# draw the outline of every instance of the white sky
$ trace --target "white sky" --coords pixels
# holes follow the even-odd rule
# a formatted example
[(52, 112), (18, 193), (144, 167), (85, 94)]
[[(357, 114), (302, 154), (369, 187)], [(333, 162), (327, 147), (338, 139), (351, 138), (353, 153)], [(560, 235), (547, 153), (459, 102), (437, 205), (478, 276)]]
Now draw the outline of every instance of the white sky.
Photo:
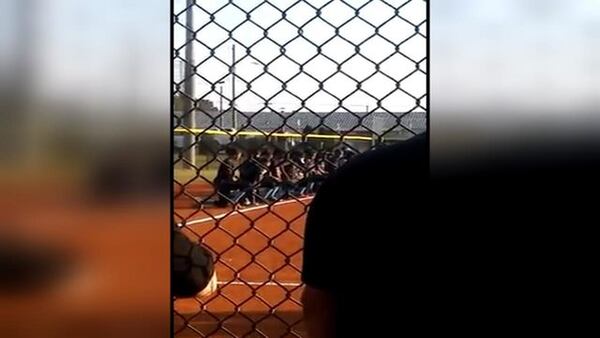
[[(449, 0), (431, 1), (432, 51), (432, 100), (436, 113), (445, 110), (461, 111), (505, 107), (508, 114), (523, 114), (523, 110), (560, 112), (587, 109), (600, 106), (600, 0)], [(122, 91), (138, 91), (146, 106), (157, 107), (161, 115), (168, 109), (170, 2), (162, 0), (110, 0), (96, 1), (64, 0), (32, 0), (40, 6), (29, 16), (34, 24), (34, 64), (28, 65), (35, 76), (35, 90), (48, 97), (81, 97), (91, 105), (113, 105), (130, 98)], [(0, 1), (0, 80), (6, 80), (14, 60), (12, 47), (20, 38), (11, 11), (20, 0)], [(259, 72), (254, 65), (241, 60), (237, 72)], [(334, 20), (342, 17), (343, 11), (325, 10), (323, 14)], [(230, 47), (228, 42), (218, 53), (227, 61), (230, 57)], [(342, 55), (343, 48), (324, 51), (333, 57)], [(403, 62), (399, 61), (389, 71), (403, 72)], [(317, 26), (310, 37), (317, 39), (324, 35)], [(368, 100), (353, 98), (358, 110)], [(212, 70), (211, 76), (224, 74), (220, 65)], [(281, 98), (272, 105), (277, 108), (291, 99)], [(220, 3), (224, 0), (202, 0), (203, 5)], [(235, 2), (249, 6), (257, 0), (242, 0)], [(247, 97), (249, 108), (260, 99)], [(176, 43), (181, 44), (182, 32), (176, 33)], [(298, 47), (294, 57), (301, 58), (302, 50)], [(314, 103), (328, 109), (327, 101)], [(377, 48), (369, 48), (364, 52), (379, 53)], [(282, 6), (289, 0), (272, 0)], [(239, 33), (250, 39), (252, 31)], [(225, 94), (230, 95), (229, 84), (225, 84)], [(424, 16), (423, 8), (413, 13)], [(366, 68), (355, 67), (356, 74)], [(182, 0), (176, 0), (175, 6), (181, 6)], [(133, 66), (136, 61), (140, 66), (137, 71)], [(372, 16), (381, 15), (372, 9)], [(237, 19), (233, 15), (226, 23)], [(368, 6), (361, 15), (369, 13)], [(345, 89), (332, 85), (337, 91)], [(414, 52), (425, 51), (415, 47)], [(390, 1), (396, 5), (403, 1)]]
[[(281, 56), (280, 48), (275, 43), (264, 40), (251, 48), (249, 54), (241, 44), (249, 46), (264, 36), (263, 28), (267, 28), (281, 18), (281, 13), (266, 3), (251, 13), (251, 19), (260, 26), (247, 22), (233, 31), (233, 37), (241, 43), (236, 43), (236, 75), (247, 80), (263, 75), (252, 83), (252, 90), (259, 94), (246, 93), (237, 98), (236, 105), (239, 110), (258, 110), (263, 109), (267, 98), (273, 109), (291, 111), (307, 108), (317, 111), (329, 111), (336, 110), (338, 100), (328, 95), (325, 90), (342, 99), (356, 89), (356, 82), (338, 72), (336, 64), (326, 59), (323, 54), (338, 62), (354, 56), (348, 63), (342, 66), (342, 70), (358, 80), (364, 79), (375, 71), (375, 67), (360, 56), (355, 55), (354, 47), (338, 37), (324, 46), (320, 56), (306, 64), (304, 71), (321, 81), (334, 74), (333, 78), (325, 81), (323, 90), (319, 90), (317, 82), (304, 73), (289, 82), (288, 89), (300, 98), (284, 93), (271, 97), (281, 89), (281, 83), (276, 79), (264, 73), (262, 65), (255, 64), (257, 60), (266, 63), (276, 59), (267, 69), (270, 73), (283, 80), (287, 80), (299, 72), (299, 67), (289, 59), (303, 64), (318, 52), (307, 40), (320, 44), (335, 34), (335, 30), (320, 19), (316, 19), (304, 27), (303, 36), (286, 45), (285, 55), (290, 59)], [(219, 101), (218, 90), (212, 91), (210, 86), (225, 77), (223, 87), (226, 110), (231, 96), (231, 80), (228, 67), (232, 59), (231, 47), (234, 42), (228, 38), (227, 32), (214, 24), (209, 24), (199, 31), (197, 37), (206, 47), (199, 43), (195, 43), (194, 65), (210, 56), (210, 48), (215, 48), (215, 55), (223, 60), (225, 64), (213, 58), (199, 66), (198, 71), (207, 81), (199, 78), (195, 80), (197, 98), (204, 95), (217, 106)], [(389, 92), (393, 93), (381, 102), (384, 109), (395, 112), (406, 112), (415, 106), (414, 99), (395, 88), (396, 83), (379, 73), (363, 84), (363, 89), (374, 97), (358, 92), (344, 100), (344, 106), (355, 111), (373, 110), (382, 111), (377, 106), (377, 100), (384, 98)], [(377, 63), (392, 54), (392, 58), (381, 64), (381, 71), (398, 81), (416, 69), (414, 63), (397, 53), (393, 45), (377, 36), (362, 46), (361, 53)], [(392, 17), (390, 22), (381, 27), (380, 33), (393, 43), (399, 43), (414, 33), (414, 27), (395, 16), (394, 9), (377, 0), (360, 10), (360, 17), (375, 25), (379, 25)], [(340, 35), (356, 44), (375, 32), (368, 24), (356, 19), (342, 26), (345, 21), (354, 15), (354, 10), (337, 0), (322, 9), (321, 17), (340, 29)], [(246, 13), (230, 5), (215, 14), (215, 21), (227, 29), (232, 29), (246, 20)], [(280, 45), (299, 37), (298, 29), (289, 23), (282, 22), (268, 29), (268, 36)], [(414, 0), (400, 10), (400, 15), (414, 24), (422, 23), (426, 17), (426, 3), (421, 0)], [(315, 9), (302, 2), (287, 11), (287, 19), (299, 27), (316, 16)], [(426, 39), (420, 36), (416, 36), (401, 46), (401, 52), (418, 61), (426, 58)], [(426, 89), (426, 75), (418, 71), (401, 83), (401, 88), (417, 97), (424, 96)], [(210, 21), (209, 15), (196, 7), (194, 13), (194, 29), (198, 29)], [(208, 12), (214, 12), (229, 1), (223, 0), (196, 2)], [(179, 25), (175, 25), (175, 48), (180, 48), (185, 41), (185, 29)], [(235, 4), (248, 11), (263, 2), (258, 0), (237, 0)], [(296, 2), (291, 0), (271, 1), (284, 10)], [(236, 96), (246, 89), (246, 84), (242, 80), (236, 79)], [(181, 12), (185, 6), (185, 0), (175, 0), (175, 13)], [(330, 1), (316, 0), (306, 0), (317, 8)], [(369, 1), (363, 0), (348, 0), (349, 4), (357, 7)], [(406, 1), (387, 0), (392, 6), (399, 6)], [(302, 106), (300, 99), (307, 99), (314, 91), (318, 92)], [(179, 21), (185, 26), (185, 12), (179, 16)], [(181, 74), (180, 64), (176, 63), (176, 76)], [(181, 49), (180, 57), (185, 57), (185, 50)], [(426, 34), (425, 25), (421, 25), (422, 32)], [(426, 71), (424, 61), (421, 68)]]
[[(113, 0), (91, 1), (69, 0), (27, 0), (33, 5), (25, 16), (17, 5), (20, 0), (0, 1), (0, 47), (0, 66), (2, 75), (20, 62), (26, 66), (32, 76), (31, 90), (41, 98), (75, 100), (89, 107), (96, 106), (110, 110), (117, 107), (132, 106), (132, 101), (142, 109), (163, 114), (169, 99), (169, 48), (170, 10), (168, 0)], [(21, 26), (2, 15), (7, 13), (9, 18), (24, 17), (32, 31), (32, 38), (27, 40), (21, 34)], [(17, 49), (25, 44), (30, 48), (30, 60), (17, 60), (10, 52), (16, 53)]]
[(490, 111), (495, 114), (489, 118), (510, 117), (561, 115), (582, 111), (596, 110), (600, 103), (600, 0), (575, 0), (571, 1), (553, 0), (454, 0), (450, 1), (432, 1), (431, 6), (431, 28), (433, 32), (431, 40), (432, 88), (432, 109), (437, 113), (431, 118), (445, 124), (444, 113), (448, 112), (448, 119), (462, 113), (481, 119), (482, 112)]

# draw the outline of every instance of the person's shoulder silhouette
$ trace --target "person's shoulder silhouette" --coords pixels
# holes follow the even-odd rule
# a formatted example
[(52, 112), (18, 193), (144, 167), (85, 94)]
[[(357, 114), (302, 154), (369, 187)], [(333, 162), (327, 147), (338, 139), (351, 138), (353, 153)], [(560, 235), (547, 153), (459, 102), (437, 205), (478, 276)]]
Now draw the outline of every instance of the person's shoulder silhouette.
[[(353, 158), (327, 179), (320, 189), (311, 205), (306, 225), (302, 279), (309, 288), (331, 294), (335, 300), (335, 325), (338, 336), (345, 336), (343, 332), (353, 331), (359, 334), (374, 334), (371, 320), (384, 320), (385, 314), (374, 308), (379, 302), (393, 299), (386, 291), (397, 292), (399, 286), (396, 279), (397, 259), (406, 248), (398, 248), (406, 238), (395, 237), (395, 233), (415, 226), (422, 214), (419, 210), (424, 204), (424, 196), (428, 179), (428, 148), (426, 136), (420, 135), (409, 140), (368, 152)], [(364, 289), (367, 285), (374, 288), (369, 290), (370, 296), (365, 298)], [(387, 323), (378, 327), (385, 332)]]

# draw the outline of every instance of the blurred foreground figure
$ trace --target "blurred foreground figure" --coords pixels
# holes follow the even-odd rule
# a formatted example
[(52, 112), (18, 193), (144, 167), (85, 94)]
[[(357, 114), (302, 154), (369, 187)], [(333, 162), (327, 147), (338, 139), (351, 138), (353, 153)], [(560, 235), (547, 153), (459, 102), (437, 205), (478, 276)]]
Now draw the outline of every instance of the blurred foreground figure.
[(393, 337), (402, 335), (475, 337), (512, 334), (519, 332), (572, 335), (581, 335), (590, 331), (596, 320), (585, 304), (597, 288), (595, 242), (598, 213), (596, 192), (600, 190), (600, 146), (592, 140), (567, 144), (531, 143), (460, 163), (454, 162), (438, 166), (430, 173), (427, 142), (422, 136), (362, 155), (346, 165), (324, 182), (311, 205), (305, 231), (303, 281), (306, 285), (303, 297), (306, 327), (310, 338), (339, 337)]
[(217, 276), (214, 267), (214, 260), (210, 252), (201, 245), (193, 242), (186, 236), (179, 231), (175, 229), (173, 241), (173, 272), (172, 285), (173, 295), (178, 298), (185, 298), (199, 296), (206, 296), (216, 291), (217, 285)]
[[(422, 194), (428, 179), (428, 153), (426, 137), (418, 136), (409, 141), (363, 154), (339, 169), (323, 183), (311, 205), (306, 224), (303, 263), (302, 280), (306, 285), (303, 296), (306, 328), (310, 338), (341, 337), (384, 337), (399, 336), (392, 331), (403, 314), (379, 308), (379, 303), (388, 303), (397, 298), (406, 298), (402, 293), (411, 291), (403, 288), (398, 279), (405, 279), (400, 257), (406, 257), (401, 244), (405, 239), (394, 234), (420, 225), (414, 221), (422, 216), (416, 206), (423, 205)], [(394, 304), (400, 306), (410, 306), (406, 301)], [(387, 319), (393, 316), (399, 316), (391, 321)]]
[(51, 287), (63, 281), (67, 276), (69, 269), (69, 262), (68, 255), (56, 248), (50, 247), (43, 247), (39, 245), (34, 246), (27, 243), (2, 239), (0, 241), (0, 293), (22, 294), (20, 293), (29, 294), (39, 292), (47, 287)]

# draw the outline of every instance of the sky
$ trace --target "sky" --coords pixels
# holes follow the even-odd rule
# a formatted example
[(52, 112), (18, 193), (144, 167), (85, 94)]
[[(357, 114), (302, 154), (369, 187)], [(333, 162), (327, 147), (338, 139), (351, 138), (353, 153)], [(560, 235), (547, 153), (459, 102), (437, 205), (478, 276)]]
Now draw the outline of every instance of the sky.
[[(381, 63), (379, 73), (371, 62), (356, 54), (354, 46), (338, 37), (324, 45), (320, 55), (311, 60), (313, 56), (318, 54), (317, 49), (309, 41), (320, 45), (335, 35), (335, 28), (339, 28), (339, 35), (356, 44), (360, 43), (374, 33), (374, 28), (356, 18), (344, 24), (355, 15), (355, 10), (340, 1), (309, 0), (291, 7), (296, 1), (282, 0), (273, 2), (286, 12), (286, 19), (298, 26), (304, 25), (301, 37), (295, 25), (285, 22), (276, 23), (282, 18), (282, 13), (270, 5), (257, 0), (233, 1), (242, 11), (231, 4), (218, 11), (227, 1), (196, 1), (204, 10), (194, 8), (194, 29), (200, 42), (194, 42), (194, 65), (199, 65), (197, 71), (203, 78), (195, 77), (196, 98), (206, 98), (219, 105), (219, 87), (212, 91), (212, 85), (223, 79), (223, 90), (226, 110), (232, 94), (229, 66), (232, 61), (232, 45), (236, 44), (236, 107), (241, 110), (255, 111), (268, 109), (267, 105), (276, 110), (293, 111), (309, 109), (322, 112), (340, 110), (336, 97), (343, 98), (349, 95), (342, 104), (350, 111), (377, 111), (406, 112), (416, 107), (415, 99), (396, 88), (396, 81), (408, 76), (401, 84), (401, 88), (417, 98), (426, 94), (426, 75), (422, 72), (411, 73), (416, 70), (414, 62), (410, 60), (421, 61), (426, 57), (426, 39), (417, 35), (400, 46), (400, 50), (407, 58), (396, 52), (394, 46), (415, 34), (415, 27), (396, 16), (393, 8), (380, 1), (373, 1), (360, 10), (359, 16), (374, 25), (381, 26), (379, 33), (390, 41), (377, 37), (371, 39), (361, 46), (361, 54), (371, 60)], [(181, 50), (180, 56), (185, 59), (185, 49), (181, 48), (185, 41), (185, 0), (175, 0), (175, 9), (179, 24), (175, 26), (174, 47)], [(400, 10), (400, 15), (416, 25), (425, 21), (426, 5), (424, 1), (414, 0)], [(354, 93), (358, 82), (337, 71), (336, 62), (340, 63), (348, 59), (340, 69), (356, 80), (361, 81), (376, 73), (362, 84), (362, 89), (370, 95), (360, 92)], [(264, 37), (264, 28), (274, 42), (262, 40), (247, 51), (245, 46), (250, 46)], [(369, 1), (353, 0), (346, 3), (357, 8)], [(285, 93), (277, 94), (283, 87), (279, 80), (288, 81), (286, 89), (294, 94)], [(182, 61), (175, 63), (176, 75), (182, 74)], [(215, 13), (215, 19), (225, 30), (210, 22), (210, 13)], [(251, 13), (251, 20), (255, 23), (245, 22), (246, 16), (243, 10)], [(393, 6), (399, 6), (406, 1), (386, 1)], [(248, 84), (241, 79), (252, 82), (250, 88), (256, 93), (246, 92)], [(305, 65), (302, 74), (298, 75), (300, 67), (292, 61)], [(222, 61), (210, 57), (211, 48)], [(232, 30), (235, 41), (229, 39), (227, 30)], [(265, 74), (264, 64), (273, 60)], [(321, 18), (317, 18), (316, 8), (321, 8)], [(421, 68), (426, 72), (426, 64), (422, 61)], [(283, 54), (279, 45), (286, 45)], [(422, 32), (426, 33), (426, 26), (421, 25)], [(382, 73), (388, 74), (391, 78), (384, 77)], [(324, 87), (319, 89), (322, 80)], [(379, 106), (377, 101), (383, 99)]]
[[(464, 115), (475, 118), (491, 114), (482, 114), (487, 112), (512, 118), (526, 116), (539, 117), (552, 115), (558, 116), (596, 110), (600, 104), (600, 0), (576, 0), (572, 1), (550, 0), (454, 0), (450, 1), (435, 1), (431, 2), (432, 28), (431, 48), (432, 84), (432, 109), (438, 112), (434, 117)], [(438, 119), (441, 123), (445, 123), (445, 119)]]
[[(431, 1), (431, 60), (432, 110), (435, 116), (465, 114), (472, 116), (486, 110), (496, 110), (500, 106), (505, 108), (507, 117), (591, 110), (599, 106), (600, 68), (600, 0), (461, 0)], [(97, 1), (61, 0), (29, 0), (35, 7), (28, 15), (33, 31), (33, 62), (25, 65), (35, 76), (32, 86), (40, 96), (53, 99), (75, 97), (90, 105), (122, 105), (132, 98), (122, 92), (138, 92), (140, 101), (162, 115), (168, 107), (170, 47), (169, 39), (170, 11), (168, 0), (109, 0)], [(7, 86), (18, 62), (15, 46), (28, 43), (21, 34), (14, 14), (18, 4), (27, 0), (0, 0), (0, 77)], [(261, 69), (242, 59), (237, 68), (240, 77), (259, 73)], [(229, 71), (222, 66), (205, 67), (212, 78)], [(366, 104), (374, 104), (362, 96), (348, 102), (359, 109)], [(322, 25), (317, 25), (310, 33), (315, 40), (326, 36)], [(230, 44), (226, 43), (218, 52), (226, 62), (230, 58)], [(337, 46), (325, 51), (333, 57), (342, 57), (344, 48)], [(391, 63), (391, 71), (404, 72), (402, 58)], [(294, 99), (282, 98), (273, 102), (274, 107), (286, 106)], [(331, 106), (326, 98), (315, 101), (313, 105), (326, 109)], [(262, 100), (249, 95), (246, 103), (253, 108)], [(239, 15), (219, 17), (219, 22), (232, 23)], [(324, 10), (323, 16), (336, 17), (342, 10)], [(239, 31), (247, 39), (252, 39), (252, 29)], [(175, 30), (175, 44), (181, 44), (182, 33)], [(301, 58), (304, 50), (300, 45), (292, 57)], [(245, 0), (236, 2), (250, 7), (257, 0)], [(377, 18), (379, 12), (367, 10), (363, 13)], [(230, 96), (231, 89), (227, 80), (223, 91)], [(201, 1), (206, 6), (224, 1)], [(378, 48), (368, 48), (365, 52), (378, 53)], [(336, 90), (343, 91), (345, 87), (331, 84)], [(358, 74), (366, 67), (352, 67)], [(288, 0), (272, 1), (283, 6)], [(182, 0), (174, 0), (176, 7), (182, 5)], [(266, 11), (255, 14), (271, 17)], [(205, 34), (200, 38), (210, 40), (211, 35)], [(348, 35), (353, 35), (361, 29), (355, 28)], [(325, 1), (310, 0), (316, 5)], [(264, 54), (273, 49), (265, 47)], [(296, 17), (302, 18), (302, 9)], [(414, 48), (415, 54), (423, 48)], [(417, 10), (414, 18), (422, 14)], [(212, 100), (218, 102), (213, 92)]]
[[(31, 80), (29, 89), (42, 99), (56, 99), (75, 100), (88, 106), (104, 106), (110, 110), (119, 106), (130, 105), (134, 99), (141, 108), (159, 114), (165, 113), (155, 108), (167, 102), (169, 86), (169, 49), (170, 10), (168, 0), (113, 0), (91, 1), (69, 0), (3, 0), (0, 6), (0, 13), (4, 13), (0, 32), (0, 72), (5, 79), (13, 76), (20, 77), (22, 73), (10, 74), (17, 64), (25, 64)], [(19, 60), (18, 50), (26, 45), (30, 52), (27, 60)], [(23, 24), (29, 27), (32, 35), (22, 36)], [(29, 8), (24, 14), (22, 4), (29, 3)]]

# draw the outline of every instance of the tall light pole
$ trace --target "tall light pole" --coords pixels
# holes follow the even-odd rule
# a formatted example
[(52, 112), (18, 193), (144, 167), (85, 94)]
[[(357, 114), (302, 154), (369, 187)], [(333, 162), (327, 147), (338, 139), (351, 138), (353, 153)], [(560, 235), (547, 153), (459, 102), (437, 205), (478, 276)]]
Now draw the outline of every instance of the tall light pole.
[(224, 128), (223, 121), (223, 85), (225, 81), (219, 81), (218, 84), (220, 85), (219, 92), (220, 96), (219, 101), (219, 116), (220, 128)]
[[(186, 0), (187, 9), (186, 12), (186, 34), (185, 61), (184, 76), (185, 80), (184, 85), (184, 93), (186, 94), (183, 98), (183, 122), (186, 127), (191, 129), (195, 129), (195, 106), (194, 108), (192, 102), (194, 95), (194, 89), (193, 68), (192, 64), (194, 55), (193, 42), (194, 37), (193, 16), (192, 8), (194, 4), (194, 0)], [(196, 151), (195, 138), (194, 134), (188, 133), (184, 135), (184, 152), (183, 156), (185, 160), (183, 165), (187, 168), (194, 168), (196, 157)]]
[(232, 128), (237, 131), (237, 114), (235, 108), (235, 100), (236, 96), (235, 89), (235, 73), (236, 53), (235, 44), (233, 44), (232, 47), (232, 54), (231, 75), (231, 79), (232, 95), (231, 99), (232, 121)]

